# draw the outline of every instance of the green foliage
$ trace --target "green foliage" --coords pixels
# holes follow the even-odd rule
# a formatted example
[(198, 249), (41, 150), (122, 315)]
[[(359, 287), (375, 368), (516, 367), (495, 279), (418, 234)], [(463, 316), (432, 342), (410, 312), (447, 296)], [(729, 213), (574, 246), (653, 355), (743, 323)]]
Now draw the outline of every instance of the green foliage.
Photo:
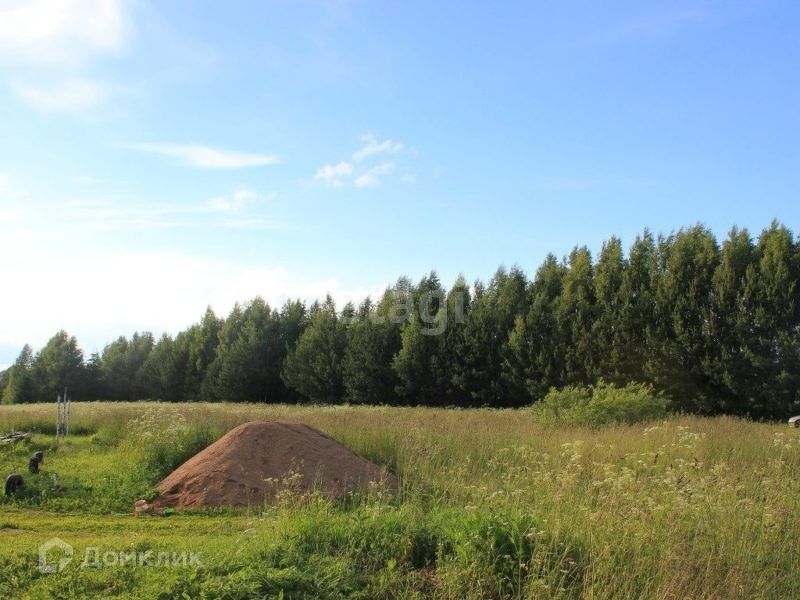
[(345, 325), (338, 316), (332, 298), (328, 296), (325, 303), (312, 312), (309, 324), (284, 362), (282, 377), (285, 384), (312, 402), (323, 403), (333, 403), (341, 401), (344, 389), (342, 369), (342, 360), (344, 356), (346, 341)]
[(445, 405), (451, 389), (451, 374), (449, 370), (441, 335), (447, 328), (445, 307), (446, 299), (444, 290), (436, 273), (432, 271), (428, 276), (424, 277), (412, 292), (411, 305), (415, 307), (402, 331), (402, 344), (393, 361), (393, 367), (397, 374), (399, 382), (396, 389), (401, 402), (405, 404)]
[[(375, 407), (322, 407), (246, 404), (76, 403), (75, 426), (90, 433), (70, 436), (56, 447), (49, 435), (36, 434), (28, 443), (0, 447), (0, 472), (18, 471), (35, 449), (46, 451), (42, 474), (25, 476), (27, 491), (17, 498), (0, 497), (0, 598), (96, 597), (143, 598), (492, 598), (700, 598), (713, 592), (723, 598), (798, 598), (800, 480), (792, 475), (800, 466), (800, 438), (786, 425), (759, 423), (735, 418), (678, 416), (654, 423), (589, 427), (542, 425), (526, 411), (483, 409), (457, 410)], [(150, 495), (163, 470), (183, 459), (163, 449), (170, 441), (187, 452), (242, 421), (277, 418), (307, 422), (367, 457), (390, 456), (404, 484), (399, 495), (372, 494), (335, 503), (318, 497), (290, 498), (275, 506), (233, 510), (174, 512), (166, 516), (130, 517), (132, 502)], [(80, 568), (87, 549), (94, 547), (103, 555), (200, 553), (201, 564), (167, 566), (122, 564)], [(74, 558), (60, 573), (42, 574), (36, 569), (39, 545), (54, 536), (74, 546)], [(49, 405), (0, 406), (0, 421), (42, 430), (53, 420)], [(575, 388), (562, 403), (571, 407), (591, 399), (593, 390)], [(599, 403), (615, 404), (622, 389), (607, 386)], [(195, 433), (211, 422), (216, 426), (210, 439)]]
[(8, 380), (2, 392), (2, 404), (12, 404), (29, 403), (35, 401), (36, 395), (35, 382), (32, 371), (33, 359), (32, 350), (30, 346), (26, 344), (8, 374)]
[(144, 397), (174, 402), (183, 398), (183, 391), (185, 387), (186, 367), (188, 360), (188, 354), (185, 350), (185, 345), (171, 338), (168, 334), (164, 334), (155, 345), (140, 368), (138, 375), (139, 383), (143, 391)]
[(31, 370), (36, 386), (36, 395), (38, 400), (54, 401), (57, 393), (63, 394), (65, 388), (70, 388), (74, 394), (80, 392), (85, 383), (85, 375), (83, 359), (83, 355), (74, 336), (69, 336), (66, 331), (61, 330), (49, 340), (45, 346), (33, 359)]
[(342, 365), (343, 377), (347, 400), (354, 404), (382, 404), (391, 403), (395, 397), (395, 388), (398, 383), (396, 372), (392, 367), (392, 360), (401, 347), (401, 330), (399, 324), (390, 322), (385, 315), (378, 312), (367, 299), (361, 306), (355, 319), (346, 329), (347, 343)]
[[(220, 342), (223, 338), (230, 343), (229, 334), (225, 337), (221, 333), (223, 326), (223, 321), (217, 317), (209, 306), (199, 324), (194, 325), (184, 332), (181, 346), (185, 353), (185, 359), (183, 377), (183, 397), (189, 400), (196, 400), (201, 397), (203, 385), (208, 371), (212, 364), (223, 351), (217, 351)], [(263, 307), (264, 302), (257, 298), (251, 305), (256, 311)], [(231, 316), (237, 314), (236, 308)]]
[(556, 321), (556, 307), (562, 294), (563, 284), (566, 267), (558, 262), (555, 256), (550, 254), (537, 272), (528, 292), (529, 297), (527, 310), (518, 316), (509, 337), (504, 366), (504, 375), (510, 386), (516, 389), (516, 395), (527, 398), (540, 398), (546, 394), (548, 389), (562, 385), (564, 380), (564, 341), (559, 333)]
[(553, 389), (541, 400), (534, 405), (534, 412), (543, 422), (597, 426), (612, 423), (630, 424), (651, 421), (665, 418), (668, 414), (669, 401), (663, 394), (654, 392), (653, 387), (647, 384), (631, 383), (621, 387), (600, 380), (596, 385), (588, 387), (568, 386), (560, 390)]
[(719, 249), (712, 233), (704, 227), (696, 226), (689, 229), (683, 229), (668, 238), (659, 240), (658, 259), (659, 277), (655, 292), (656, 330), (659, 351), (651, 358), (649, 376), (656, 386), (670, 394), (676, 401), (681, 410), (705, 413), (713, 413), (716, 394), (703, 367), (708, 361), (710, 346), (707, 334), (709, 319), (713, 276), (719, 262)]
[(106, 346), (98, 360), (94, 363), (99, 379), (100, 394), (105, 398), (112, 400), (132, 400), (146, 397), (147, 387), (144, 382), (142, 369), (155, 345), (153, 335), (149, 332), (140, 333), (135, 332), (130, 340), (122, 336)]
[(242, 309), (237, 305), (222, 327), (219, 334), (220, 341), (215, 357), (208, 369), (202, 388), (202, 396), (206, 399), (219, 401), (224, 399), (240, 402), (277, 402), (283, 399), (279, 374), (282, 361), (286, 351), (281, 337), (279, 316), (262, 298), (256, 298)]
[(174, 336), (164, 335), (157, 341), (147, 332), (117, 339), (85, 361), (75, 339), (62, 330), (35, 356), (28, 348), (0, 383), (3, 403), (50, 401), (68, 385), (72, 398), (116, 400), (150, 398), (177, 401), (295, 402), (509, 407), (524, 406), (545, 396), (552, 387), (589, 386), (601, 381), (622, 385), (632, 381), (648, 383), (673, 398), (677, 410), (701, 414), (726, 414), (782, 419), (800, 410), (800, 243), (788, 228), (775, 221), (755, 239), (745, 230), (733, 229), (721, 245), (709, 229), (699, 225), (656, 237), (646, 229), (626, 251), (616, 236), (604, 243), (595, 261), (587, 247), (577, 247), (564, 259), (549, 254), (530, 282), (519, 268), (499, 269), (488, 283), (477, 281), (469, 287), (461, 276), (447, 291), (434, 271), (415, 284), (402, 276), (375, 305), (368, 299), (356, 309), (351, 303), (338, 312), (331, 299), (307, 307), (300, 301), (288, 301), (278, 312), (259, 298), (235, 307), (223, 321), (209, 307), (200, 321)]
[(570, 255), (567, 268), (564, 275), (562, 291), (555, 309), (555, 319), (564, 349), (564, 371), (563, 375), (564, 381), (575, 383), (588, 383), (592, 381), (597, 361), (596, 350), (592, 331), (596, 313), (593, 276), (594, 272), (590, 251), (585, 247), (574, 249)]
[(518, 394), (518, 390), (503, 376), (509, 336), (515, 326), (516, 320), (526, 305), (526, 279), (524, 273), (515, 267), (508, 271), (502, 268), (497, 271), (487, 287), (476, 286), (474, 296), (471, 300), (460, 342), (454, 349), (458, 360), (454, 360), (453, 377), (458, 387), (466, 396), (468, 405), (515, 406), (525, 403), (525, 397)]
[(156, 482), (164, 477), (188, 459), (214, 442), (223, 432), (209, 424), (203, 423), (188, 423), (182, 412), (172, 411), (165, 413), (160, 411), (148, 410), (130, 421), (122, 433), (122, 442), (135, 454), (140, 454), (139, 467), (142, 472), (142, 479)]

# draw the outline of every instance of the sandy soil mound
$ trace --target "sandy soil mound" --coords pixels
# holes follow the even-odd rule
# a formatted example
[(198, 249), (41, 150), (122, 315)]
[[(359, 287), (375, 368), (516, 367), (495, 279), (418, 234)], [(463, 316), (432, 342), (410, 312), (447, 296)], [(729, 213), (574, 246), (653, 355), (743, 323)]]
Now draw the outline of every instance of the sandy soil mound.
[(287, 488), (286, 479), (292, 479), (291, 489), (301, 494), (315, 488), (331, 498), (341, 497), (349, 491), (366, 491), (370, 482), (380, 482), (384, 489), (397, 490), (398, 479), (386, 470), (359, 456), (335, 440), (304, 424), (279, 421), (253, 421), (236, 427), (213, 444), (187, 461), (163, 480), (157, 487), (161, 494), (151, 505), (156, 511), (170, 506), (177, 509), (230, 506), (236, 507), (257, 505), (274, 500), (276, 493)]

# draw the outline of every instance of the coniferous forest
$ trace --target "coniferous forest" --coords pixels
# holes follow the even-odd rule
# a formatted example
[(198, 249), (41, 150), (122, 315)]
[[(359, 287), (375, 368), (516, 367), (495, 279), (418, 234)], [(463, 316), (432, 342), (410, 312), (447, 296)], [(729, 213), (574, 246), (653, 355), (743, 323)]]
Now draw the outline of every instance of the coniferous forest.
[(774, 222), (757, 236), (735, 227), (723, 241), (701, 225), (658, 237), (645, 230), (627, 249), (616, 236), (609, 239), (595, 258), (586, 247), (577, 247), (564, 259), (549, 255), (532, 275), (517, 268), (499, 269), (488, 282), (457, 280), (447, 290), (434, 271), (416, 283), (402, 277), (381, 296), (338, 308), (330, 298), (310, 305), (294, 300), (273, 308), (260, 298), (235, 307), (225, 318), (208, 309), (199, 322), (174, 336), (137, 333), (111, 341), (100, 353), (85, 357), (76, 339), (64, 331), (57, 332), (38, 353), (26, 344), (13, 366), (0, 377), (3, 403), (50, 401), (67, 385), (74, 399), (326, 403), (515, 407), (533, 403), (553, 388), (606, 381), (612, 383), (645, 382), (668, 395), (675, 410), (701, 414), (732, 414), (763, 418), (783, 418), (800, 407), (800, 243), (785, 225)]

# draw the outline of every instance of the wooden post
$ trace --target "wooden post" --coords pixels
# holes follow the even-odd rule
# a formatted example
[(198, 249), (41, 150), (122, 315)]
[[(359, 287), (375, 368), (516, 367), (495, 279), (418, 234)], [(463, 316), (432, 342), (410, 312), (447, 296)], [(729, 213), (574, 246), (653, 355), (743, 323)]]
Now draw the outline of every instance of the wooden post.
[(71, 403), (70, 405), (71, 400), (68, 395), (66, 385), (65, 388), (65, 404), (64, 427), (64, 436), (68, 435), (69, 431), (69, 427), (71, 408)]
[(57, 394), (57, 401), (56, 406), (57, 410), (56, 431), (56, 438), (60, 437), (61, 417), (61, 398), (60, 394)]

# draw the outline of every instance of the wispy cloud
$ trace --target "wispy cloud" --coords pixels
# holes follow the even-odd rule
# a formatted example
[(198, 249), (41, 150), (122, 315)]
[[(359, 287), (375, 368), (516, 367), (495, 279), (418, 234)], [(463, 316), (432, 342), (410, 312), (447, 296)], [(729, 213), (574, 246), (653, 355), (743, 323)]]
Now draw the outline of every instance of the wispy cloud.
[[(395, 170), (395, 161), (375, 162), (382, 155), (400, 153), (404, 148), (403, 143), (390, 139), (380, 140), (370, 133), (361, 136), (364, 145), (352, 154), (351, 159), (324, 165), (317, 170), (314, 178), (323, 182), (332, 187), (352, 186), (358, 188), (368, 188), (380, 186), (386, 177)], [(412, 182), (403, 177), (406, 183)]]
[(402, 143), (389, 139), (379, 141), (372, 133), (368, 133), (362, 136), (362, 139), (366, 144), (352, 155), (352, 160), (356, 162), (360, 162), (369, 157), (377, 154), (392, 153), (400, 152), (404, 147)]
[(40, 110), (47, 112), (82, 112), (92, 108), (104, 102), (112, 93), (112, 87), (99, 82), (83, 79), (71, 79), (46, 86), (29, 85), (17, 82), (11, 83), (11, 88), (22, 100)]
[(332, 165), (325, 165), (318, 169), (315, 175), (315, 179), (323, 180), (329, 185), (336, 187), (342, 186), (352, 177), (354, 170), (353, 166), (345, 161)]
[(273, 193), (266, 195), (260, 195), (254, 190), (247, 188), (240, 188), (229, 194), (213, 198), (207, 201), (204, 206), (209, 212), (230, 213), (239, 213), (250, 207), (256, 203), (274, 200), (277, 196)]
[(273, 165), (280, 162), (280, 158), (275, 155), (244, 152), (212, 148), (207, 146), (167, 143), (144, 143), (140, 144), (120, 144), (119, 146), (128, 149), (162, 155), (174, 159), (190, 167), (210, 169), (236, 169), (250, 167)]
[(24, 102), (44, 112), (85, 112), (109, 100), (120, 88), (90, 74), (91, 68), (99, 58), (124, 52), (133, 29), (129, 13), (131, 0), (27, 0), (23, 2), (0, 1), (0, 68), (6, 67), (8, 71), (7, 83), (12, 92)]
[(0, 62), (25, 62), (30, 64), (75, 66), (98, 54), (116, 53), (123, 48), (132, 30), (132, 26), (128, 14), (128, 0), (26, 0), (22, 2), (0, 2)]
[(132, 206), (116, 202), (87, 200), (72, 200), (64, 203), (65, 213), (61, 218), (87, 229), (98, 231), (151, 230), (187, 228), (210, 228), (264, 229), (283, 226), (279, 220), (263, 213), (263, 205), (275, 198), (274, 194), (263, 195), (250, 188), (240, 188), (228, 194), (215, 197), (205, 201), (187, 204), (170, 203)]
[(391, 173), (394, 168), (394, 162), (386, 162), (370, 168), (365, 172), (353, 180), (353, 185), (358, 188), (378, 187), (382, 182), (382, 177)]

